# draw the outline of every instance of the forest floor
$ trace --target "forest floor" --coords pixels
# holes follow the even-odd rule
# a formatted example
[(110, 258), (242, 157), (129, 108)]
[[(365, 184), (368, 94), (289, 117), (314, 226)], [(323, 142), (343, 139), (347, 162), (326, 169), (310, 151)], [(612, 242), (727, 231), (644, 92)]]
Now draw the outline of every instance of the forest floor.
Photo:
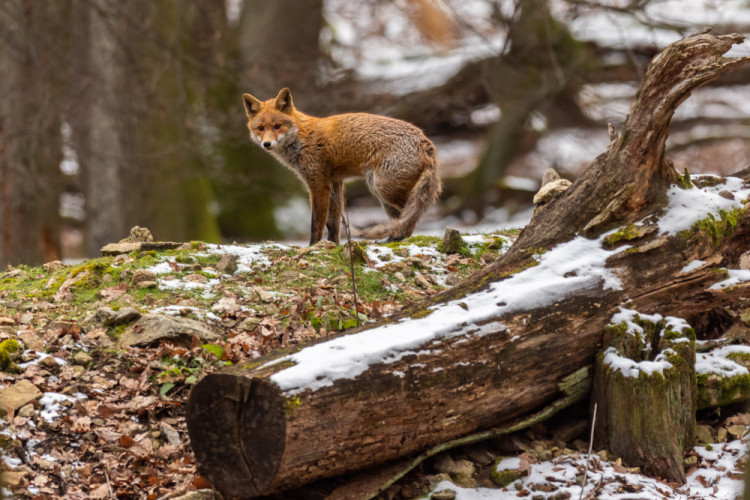
[[(21, 266), (0, 274), (0, 402), (4, 492), (6, 497), (44, 499), (51, 498), (214, 498), (210, 484), (197, 474), (182, 413), (190, 388), (203, 374), (374, 320), (454, 285), (510, 248), (518, 229), (463, 235), (463, 244), (456, 253), (443, 254), (441, 237), (415, 236), (402, 242), (383, 244), (361, 242), (355, 246), (353, 266), (341, 248), (324, 242), (310, 248), (274, 243), (247, 245), (215, 245), (193, 242), (166, 249), (142, 249), (68, 265), (58, 262), (39, 267)], [(699, 446), (686, 453), (687, 486), (670, 485), (642, 475), (601, 451), (590, 459), (583, 452), (587, 447), (587, 407), (572, 407), (552, 420), (504, 439), (453, 451), (436, 457), (389, 489), (382, 498), (414, 498), (430, 494), (434, 498), (571, 498), (580, 494), (583, 467), (589, 466), (587, 494), (593, 489), (609, 498), (734, 498), (740, 493), (745, 437), (750, 418), (739, 406), (700, 413)], [(280, 498), (321, 498), (336, 485), (331, 482)], [(350, 277), (354, 269), (356, 300)]]

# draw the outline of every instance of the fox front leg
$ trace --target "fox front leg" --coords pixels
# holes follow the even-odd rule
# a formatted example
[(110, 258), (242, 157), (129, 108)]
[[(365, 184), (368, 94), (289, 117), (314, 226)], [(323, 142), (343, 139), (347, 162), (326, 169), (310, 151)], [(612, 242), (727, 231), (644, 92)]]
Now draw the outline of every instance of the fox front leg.
[(328, 214), (329, 206), (329, 198), (331, 191), (331, 184), (327, 182), (312, 182), (309, 184), (311, 211), (311, 229), (310, 246), (320, 241), (322, 237)]

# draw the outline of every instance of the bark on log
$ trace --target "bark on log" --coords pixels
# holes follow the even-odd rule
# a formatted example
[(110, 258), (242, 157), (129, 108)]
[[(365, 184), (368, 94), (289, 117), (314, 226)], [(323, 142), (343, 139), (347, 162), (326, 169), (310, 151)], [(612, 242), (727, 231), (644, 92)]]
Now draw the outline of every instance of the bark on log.
[[(188, 429), (200, 471), (225, 495), (245, 498), (277, 491), (403, 457), (455, 438), (513, 421), (561, 398), (560, 379), (594, 362), (604, 328), (619, 305), (628, 300), (632, 309), (680, 316), (669, 309), (684, 307), (679, 301), (691, 301), (690, 314), (699, 315), (715, 307), (711, 300), (737, 301), (737, 290), (705, 291), (721, 277), (713, 270), (720, 261), (732, 262), (750, 240), (750, 216), (737, 216), (726, 233), (710, 239), (698, 225), (683, 234), (667, 234), (640, 220), (660, 211), (667, 203), (666, 188), (680, 177), (663, 155), (668, 123), (676, 106), (696, 87), (749, 60), (722, 58), (732, 44), (742, 42), (742, 35), (713, 36), (702, 32), (674, 43), (652, 62), (636, 104), (619, 137), (565, 193), (540, 208), (512, 248), (493, 265), (463, 284), (380, 325), (310, 346), (286, 357), (236, 366), (204, 378), (191, 392), (186, 411)], [(581, 238), (632, 224), (634, 228), (608, 240)], [(395, 346), (374, 360), (370, 342), (381, 344), (389, 337)], [(552, 268), (557, 272), (554, 283), (530, 282), (534, 273), (543, 276)], [(594, 274), (582, 257), (606, 260), (606, 267)], [(340, 349), (359, 350), (348, 367), (340, 364)], [(702, 258), (707, 264), (693, 271), (681, 272), (687, 262)], [(747, 287), (741, 286), (738, 294), (747, 296)]]

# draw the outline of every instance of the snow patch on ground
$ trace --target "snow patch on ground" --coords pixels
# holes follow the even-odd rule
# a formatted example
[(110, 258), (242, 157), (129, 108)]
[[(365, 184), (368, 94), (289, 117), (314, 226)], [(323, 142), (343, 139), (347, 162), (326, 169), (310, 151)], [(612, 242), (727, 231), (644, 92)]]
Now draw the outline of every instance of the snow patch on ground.
[[(675, 487), (631, 471), (613, 463), (602, 461), (597, 455), (577, 454), (565, 455), (549, 461), (532, 464), (528, 475), (517, 480), (504, 488), (462, 488), (449, 481), (442, 481), (434, 487), (433, 492), (449, 489), (456, 492), (455, 500), (495, 500), (530, 499), (535, 497), (548, 498), (554, 495), (564, 498), (578, 499), (591, 493), (594, 488), (601, 486), (595, 497), (600, 500), (630, 499), (647, 500), (685, 500), (698, 499), (731, 500), (743, 495), (742, 461), (747, 452), (747, 438), (729, 442), (710, 445), (711, 452), (705, 446), (697, 446), (694, 450), (699, 458), (698, 467), (688, 475), (686, 485)], [(516, 470), (520, 461), (518, 458), (505, 458), (497, 464), (497, 470)], [(584, 472), (590, 461), (586, 485), (583, 495), (577, 480)], [(538, 489), (538, 485), (546, 486), (547, 495)]]

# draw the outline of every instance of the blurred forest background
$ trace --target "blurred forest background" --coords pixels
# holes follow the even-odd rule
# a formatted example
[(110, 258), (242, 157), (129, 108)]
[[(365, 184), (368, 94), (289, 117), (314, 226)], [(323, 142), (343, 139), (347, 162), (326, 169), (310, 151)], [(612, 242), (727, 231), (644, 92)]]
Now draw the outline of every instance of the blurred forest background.
[[(575, 177), (608, 144), (606, 123), (622, 124), (649, 60), (666, 44), (709, 25), (717, 32), (750, 32), (750, 0), (143, 0), (1, 0), (0, 9), (0, 266), (98, 255), (101, 245), (124, 238), (132, 225), (148, 226), (158, 240), (250, 241), (291, 238), (307, 239), (309, 208), (303, 185), (289, 172), (248, 140), (240, 94), (248, 91), (260, 98), (273, 98), (281, 87), (291, 87), (297, 107), (313, 116), (360, 110), (394, 116), (416, 123), (436, 142), (446, 187), (442, 202), (419, 228), (441, 230), (446, 225), (499, 224), (519, 213), (523, 219), (544, 170), (553, 166), (569, 179)], [(673, 122), (668, 151), (681, 171), (731, 173), (750, 164), (750, 72), (741, 70), (696, 93), (680, 108)], [(386, 218), (361, 182), (347, 188), (354, 223)]]

